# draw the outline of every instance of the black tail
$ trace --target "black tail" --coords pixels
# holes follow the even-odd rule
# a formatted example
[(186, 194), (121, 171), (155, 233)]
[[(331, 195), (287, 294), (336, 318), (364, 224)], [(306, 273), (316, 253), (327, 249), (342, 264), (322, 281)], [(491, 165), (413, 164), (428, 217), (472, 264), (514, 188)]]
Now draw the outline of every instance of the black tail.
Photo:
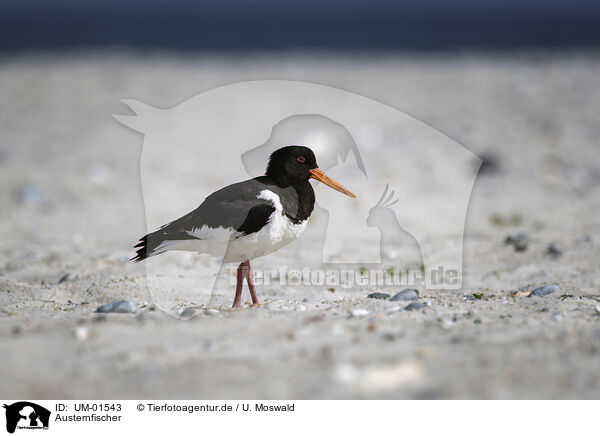
[[(134, 248), (136, 248), (136, 255), (129, 261), (139, 262), (151, 256), (157, 255), (164, 252), (168, 249), (164, 246), (160, 250), (162, 244), (168, 241), (175, 241), (191, 239), (197, 239), (185, 231), (178, 229), (179, 220), (173, 222), (163, 226), (157, 230), (142, 237)], [(173, 231), (173, 227), (178, 230)]]
[(139, 262), (147, 258), (149, 253), (148, 252), (148, 235), (144, 235), (139, 241), (138, 244), (134, 247), (136, 250), (136, 254), (132, 259), (131, 257), (130, 261)]
[(134, 248), (136, 248), (136, 255), (129, 261), (139, 262), (153, 255), (162, 253), (163, 252), (155, 252), (160, 245), (165, 241), (165, 236), (160, 230), (155, 232), (148, 234), (142, 237)]
[(139, 262), (151, 256), (163, 253), (166, 249), (159, 250), (159, 247), (165, 242), (192, 239), (197, 239), (185, 229), (191, 229), (202, 226), (195, 225), (193, 221), (196, 211), (195, 210), (180, 218), (162, 226), (157, 230), (142, 237), (134, 248), (136, 248), (136, 255), (130, 261)]

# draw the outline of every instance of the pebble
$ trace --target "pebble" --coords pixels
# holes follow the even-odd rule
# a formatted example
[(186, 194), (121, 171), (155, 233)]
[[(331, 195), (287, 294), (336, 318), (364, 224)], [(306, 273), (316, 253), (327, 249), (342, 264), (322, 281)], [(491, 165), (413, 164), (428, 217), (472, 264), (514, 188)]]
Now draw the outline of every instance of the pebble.
[(403, 309), (406, 311), (410, 311), (419, 310), (427, 306), (426, 305), (426, 304), (419, 302), (414, 302), (409, 304)]
[(397, 338), (396, 337), (393, 333), (386, 332), (381, 335), (381, 338), (387, 341), (393, 341)]
[(137, 308), (136, 304), (131, 301), (127, 300), (122, 300), (114, 302), (105, 304), (97, 308), (96, 312), (101, 313), (134, 313)]
[(527, 234), (523, 233), (516, 233), (512, 234), (506, 235), (505, 242), (506, 245), (512, 245), (515, 250), (519, 252), (524, 251), (528, 248), (529, 240)]
[(67, 272), (63, 274), (58, 278), (57, 283), (58, 284), (60, 284), (70, 279), (70, 274), (71, 273)]
[(528, 297), (537, 296), (545, 296), (550, 294), (554, 292), (560, 292), (560, 287), (556, 284), (552, 284), (537, 288), (535, 289), (529, 293)]
[(369, 311), (365, 309), (355, 309), (351, 311), (351, 316), (354, 317), (360, 317), (365, 316), (369, 314)]
[(178, 316), (183, 319), (189, 319), (195, 316), (197, 313), (195, 309), (190, 307), (186, 307), (188, 308), (183, 308), (178, 311)]
[(419, 294), (418, 290), (414, 289), (407, 288), (399, 292), (393, 296), (390, 300), (391, 301), (413, 301), (418, 299)]
[(555, 245), (553, 244), (549, 244), (546, 250), (545, 254), (553, 258), (554, 259), (556, 259), (562, 256), (563, 254), (562, 250)]
[(219, 310), (213, 309), (205, 309), (204, 312), (205, 315), (211, 316), (215, 316), (219, 314), (220, 313)]
[(35, 185), (30, 184), (26, 184), (16, 188), (13, 193), (15, 200), (19, 203), (24, 204), (28, 206), (36, 206), (45, 203), (47, 199), (46, 192), (41, 188)]
[(382, 293), (376, 292), (368, 295), (367, 298), (379, 299), (380, 300), (385, 300), (390, 298), (390, 295), (386, 293)]
[(75, 338), (79, 341), (85, 341), (89, 336), (89, 330), (87, 327), (83, 326), (77, 326), (74, 333)]
[(600, 315), (600, 305), (596, 305), (595, 308), (596, 314), (599, 315)]

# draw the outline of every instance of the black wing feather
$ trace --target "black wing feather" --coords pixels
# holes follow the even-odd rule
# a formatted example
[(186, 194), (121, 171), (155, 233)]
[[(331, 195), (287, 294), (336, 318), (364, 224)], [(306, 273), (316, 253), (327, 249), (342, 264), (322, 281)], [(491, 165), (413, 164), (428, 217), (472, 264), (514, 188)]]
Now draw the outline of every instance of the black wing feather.
[(270, 201), (257, 198), (261, 191), (270, 187), (261, 182), (257, 178), (230, 185), (208, 196), (198, 208), (178, 219), (166, 224), (157, 230), (142, 237), (136, 247), (136, 256), (130, 260), (138, 262), (154, 254), (160, 254), (154, 251), (165, 241), (197, 239), (189, 233), (206, 225), (211, 228), (231, 228), (245, 235), (257, 232), (264, 226), (275, 209)]

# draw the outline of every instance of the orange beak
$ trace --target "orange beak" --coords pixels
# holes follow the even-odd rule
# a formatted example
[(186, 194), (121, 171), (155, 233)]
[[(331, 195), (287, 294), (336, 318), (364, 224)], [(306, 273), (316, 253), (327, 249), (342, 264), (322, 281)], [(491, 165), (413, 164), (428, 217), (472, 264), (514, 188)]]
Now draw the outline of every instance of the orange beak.
[(310, 177), (319, 181), (341, 193), (353, 198), (356, 198), (355, 194), (350, 191), (346, 188), (329, 177), (318, 168), (314, 168), (309, 171), (311, 175)]

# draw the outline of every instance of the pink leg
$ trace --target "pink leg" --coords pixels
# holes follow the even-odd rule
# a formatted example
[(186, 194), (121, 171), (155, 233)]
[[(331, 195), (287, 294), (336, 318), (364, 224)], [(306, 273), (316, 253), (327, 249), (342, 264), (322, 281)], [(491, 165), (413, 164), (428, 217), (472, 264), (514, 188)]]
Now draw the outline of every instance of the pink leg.
[(243, 267), (244, 263), (241, 263), (238, 268), (237, 273), (236, 293), (232, 307), (233, 308), (239, 307), (241, 306), (241, 302), (243, 283), (244, 278), (245, 274), (244, 275)]
[(244, 279), (248, 280), (247, 281), (253, 304), (255, 306), (259, 305), (259, 303), (256, 292), (255, 287), (252, 269), (248, 260), (243, 262), (238, 266), (237, 275), (236, 292), (233, 305), (231, 306), (234, 308), (241, 306), (241, 302), (243, 283)]
[(254, 306), (258, 306), (260, 304), (258, 300), (255, 288), (254, 280), (253, 276), (253, 272), (251, 268), (250, 263), (249, 261), (245, 261), (247, 262), (247, 275), (246, 277), (248, 282), (249, 290), (251, 295), (252, 301)]

